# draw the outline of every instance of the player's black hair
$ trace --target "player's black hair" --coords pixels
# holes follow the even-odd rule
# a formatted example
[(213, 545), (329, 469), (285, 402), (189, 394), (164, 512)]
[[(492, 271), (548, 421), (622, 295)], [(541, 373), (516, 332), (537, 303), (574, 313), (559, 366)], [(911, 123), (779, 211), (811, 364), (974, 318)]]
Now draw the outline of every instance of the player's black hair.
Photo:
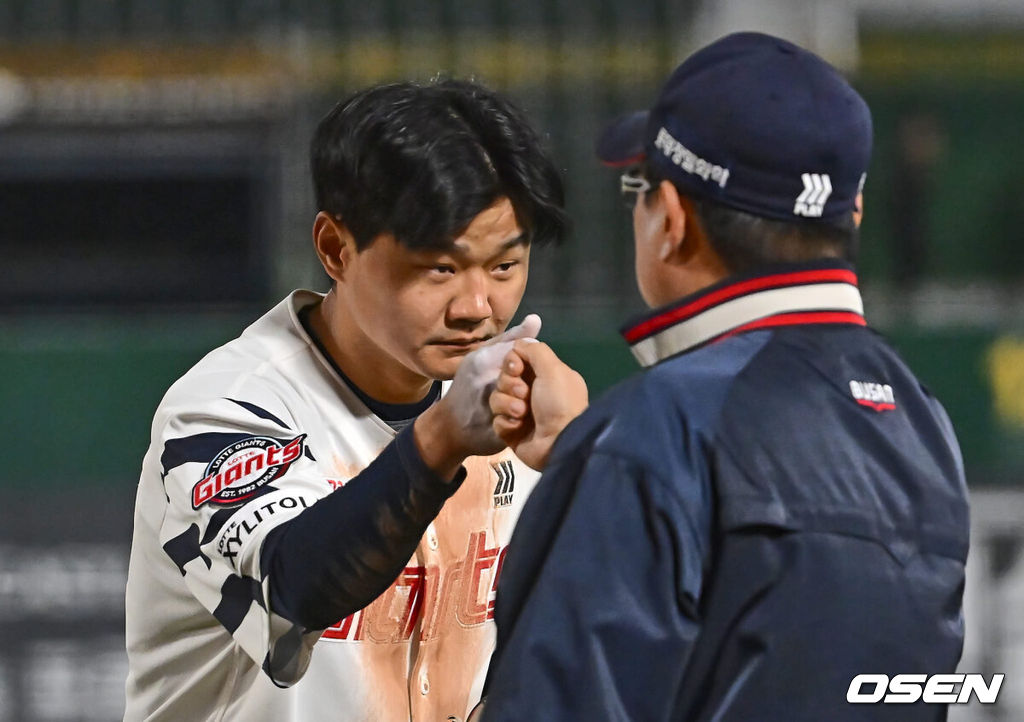
[(406, 82), (377, 86), (363, 90), (337, 105), (320, 121), (311, 143), (311, 167), (318, 209), (340, 218), (353, 235), (359, 250), (365, 249), (380, 233), (391, 233), (406, 247), (416, 249), (446, 249), (479, 213), (504, 196), (509, 198), (527, 242), (538, 243), (561, 240), (567, 232), (569, 221), (564, 209), (564, 193), (560, 174), (523, 112), (505, 97), (471, 81), (443, 80), (425, 84)]
[[(859, 230), (851, 214), (831, 224), (811, 220), (803, 221), (788, 221), (765, 218), (718, 203), (712, 200), (687, 194), (693, 201), (699, 221), (713, 249), (732, 273), (743, 273), (781, 262), (799, 262), (823, 258), (841, 258), (854, 264), (859, 244)], [(663, 180), (650, 165), (645, 163), (642, 170), (644, 177), (655, 186)]]

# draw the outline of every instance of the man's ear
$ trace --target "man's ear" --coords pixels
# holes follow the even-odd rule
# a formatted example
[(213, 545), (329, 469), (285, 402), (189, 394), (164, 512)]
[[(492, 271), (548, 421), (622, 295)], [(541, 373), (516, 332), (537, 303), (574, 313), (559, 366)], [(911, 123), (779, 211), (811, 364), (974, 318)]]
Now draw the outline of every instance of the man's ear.
[(681, 196), (674, 184), (669, 181), (661, 181), (658, 191), (664, 211), (663, 245), (659, 251), (659, 257), (662, 261), (675, 260), (686, 262), (696, 250), (692, 239), (694, 219), (692, 204), (687, 197)]
[(313, 241), (318, 256), (327, 275), (336, 282), (342, 281), (346, 267), (357, 250), (354, 238), (343, 221), (321, 210), (314, 219), (313, 234)]
[(855, 208), (853, 212), (853, 217), (855, 225), (858, 229), (860, 227), (863, 217), (863, 193), (859, 193), (855, 200)]

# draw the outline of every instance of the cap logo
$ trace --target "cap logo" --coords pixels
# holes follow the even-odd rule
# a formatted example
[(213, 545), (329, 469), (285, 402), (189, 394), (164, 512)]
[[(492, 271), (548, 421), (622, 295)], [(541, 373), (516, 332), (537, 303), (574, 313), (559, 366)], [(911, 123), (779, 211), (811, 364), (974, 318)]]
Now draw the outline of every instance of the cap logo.
[(725, 188), (729, 177), (729, 170), (704, 159), (698, 156), (677, 140), (662, 126), (655, 139), (654, 146), (676, 165), (689, 174), (696, 175), (706, 181), (710, 180), (717, 183), (721, 188)]
[(833, 190), (829, 174), (805, 173), (801, 176), (804, 186), (803, 190), (796, 200), (793, 212), (794, 214), (809, 217), (819, 217), (823, 214), (824, 206)]

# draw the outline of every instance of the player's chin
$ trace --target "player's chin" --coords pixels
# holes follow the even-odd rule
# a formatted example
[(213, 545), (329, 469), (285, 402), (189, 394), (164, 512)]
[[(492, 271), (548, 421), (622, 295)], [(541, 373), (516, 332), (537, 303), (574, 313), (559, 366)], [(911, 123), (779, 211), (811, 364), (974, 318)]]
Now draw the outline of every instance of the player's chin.
[(421, 368), (431, 378), (442, 380), (449, 380), (453, 378), (458, 368), (468, 351), (446, 347), (428, 346), (420, 356)]

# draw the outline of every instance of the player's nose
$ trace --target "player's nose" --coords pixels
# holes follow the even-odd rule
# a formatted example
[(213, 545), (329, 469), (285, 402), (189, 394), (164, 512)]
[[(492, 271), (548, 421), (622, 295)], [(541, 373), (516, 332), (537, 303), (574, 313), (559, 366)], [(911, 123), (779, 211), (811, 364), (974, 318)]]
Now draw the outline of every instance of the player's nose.
[(466, 323), (478, 323), (492, 316), (492, 309), (490, 303), (490, 287), (484, 272), (476, 273), (474, 269), (463, 276), (462, 281), (455, 296), (449, 305), (448, 314), (451, 321)]

